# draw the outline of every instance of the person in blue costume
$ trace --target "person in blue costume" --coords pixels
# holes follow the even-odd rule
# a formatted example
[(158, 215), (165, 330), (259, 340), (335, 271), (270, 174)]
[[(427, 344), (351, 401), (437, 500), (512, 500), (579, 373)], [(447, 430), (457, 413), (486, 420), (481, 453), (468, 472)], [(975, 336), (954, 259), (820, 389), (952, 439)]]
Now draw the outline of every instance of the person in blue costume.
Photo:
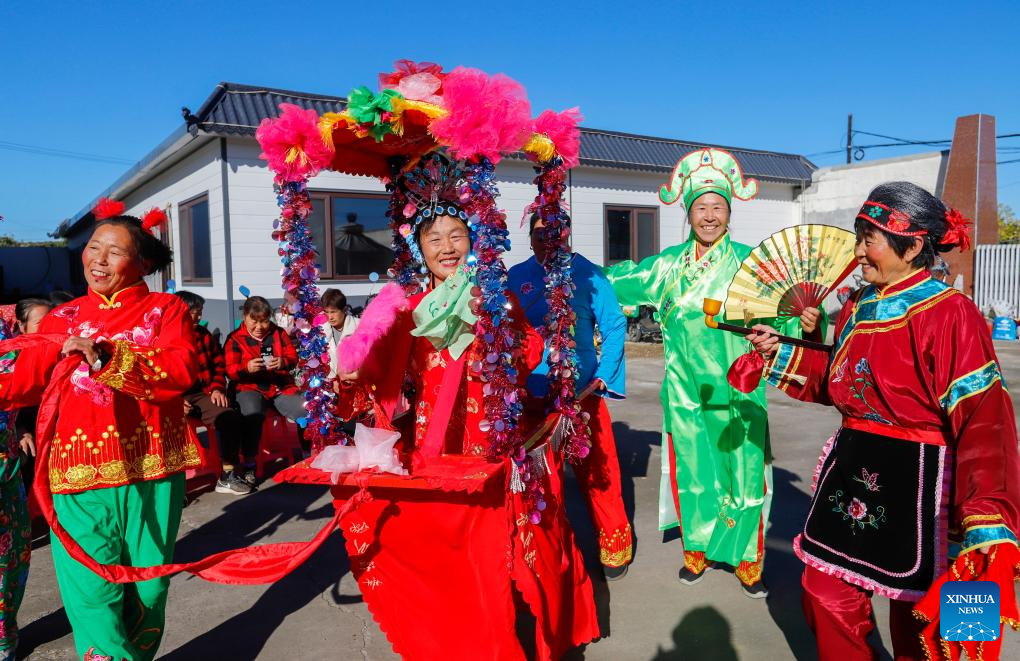
[[(625, 361), (624, 348), (626, 323), (611, 285), (600, 269), (582, 255), (574, 253), (572, 257), (572, 278), (575, 288), (570, 305), (575, 314), (574, 335), (578, 365), (576, 377), (576, 391), (579, 397), (590, 391), (581, 401), (582, 409), (589, 414), (592, 446), (589, 455), (573, 467), (580, 489), (598, 531), (600, 558), (607, 580), (622, 578), (632, 558), (632, 531), (622, 501), (620, 467), (606, 398), (623, 399), (625, 395)], [(545, 296), (545, 245), (540, 239), (545, 226), (537, 215), (531, 215), (529, 233), (534, 256), (509, 270), (509, 286), (519, 298), (529, 321), (546, 340), (546, 355), (527, 380), (529, 395), (539, 401), (548, 400), (550, 389), (547, 364), (549, 335), (544, 327), (548, 309)], [(600, 347), (596, 347), (596, 330), (601, 338)]]

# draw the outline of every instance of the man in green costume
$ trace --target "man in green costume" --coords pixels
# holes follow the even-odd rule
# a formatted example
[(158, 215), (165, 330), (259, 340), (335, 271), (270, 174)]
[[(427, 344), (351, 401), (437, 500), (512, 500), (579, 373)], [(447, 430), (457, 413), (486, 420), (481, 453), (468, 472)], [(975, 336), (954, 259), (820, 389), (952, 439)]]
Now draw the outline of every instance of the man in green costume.
[[(702, 308), (705, 297), (722, 300), (742, 260), (750, 254), (751, 247), (731, 241), (728, 232), (731, 198), (749, 200), (757, 194), (757, 180), (744, 181), (739, 163), (726, 151), (715, 149), (693, 151), (678, 162), (670, 182), (659, 190), (660, 200), (670, 205), (682, 197), (693, 232), (689, 240), (639, 262), (625, 261), (605, 270), (621, 305), (647, 305), (658, 310), (665, 352), (665, 377), (661, 391), (664, 420), (659, 518), (660, 530), (681, 526), (685, 562), (678, 575), (683, 584), (697, 584), (712, 561), (732, 565), (747, 597), (762, 598), (768, 594), (762, 579), (764, 537), (772, 496), (772, 468), (764, 382), (748, 395), (731, 387), (725, 377), (730, 366), (747, 348), (742, 336), (706, 327)], [(800, 335), (799, 321), (795, 319), (775, 326), (781, 333)]]

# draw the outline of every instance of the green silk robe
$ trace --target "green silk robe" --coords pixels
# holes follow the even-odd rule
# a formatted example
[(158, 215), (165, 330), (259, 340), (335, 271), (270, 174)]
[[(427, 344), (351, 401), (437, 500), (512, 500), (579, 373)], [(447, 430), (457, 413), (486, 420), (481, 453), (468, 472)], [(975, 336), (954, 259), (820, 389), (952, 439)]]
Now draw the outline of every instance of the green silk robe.
[[(728, 233), (698, 260), (693, 239), (636, 263), (627, 260), (605, 270), (621, 305), (649, 305), (658, 311), (665, 353), (665, 375), (660, 393), (664, 417), (658, 525), (664, 530), (681, 525), (685, 551), (705, 551), (708, 559), (734, 565), (759, 559), (759, 537), (763, 543), (772, 495), (771, 456), (764, 381), (749, 395), (731, 387), (725, 378), (730, 365), (749, 348), (744, 337), (704, 325), (703, 298), (725, 299), (728, 286), (751, 247), (731, 241)], [(799, 321), (794, 319), (782, 325), (767, 319), (780, 333), (800, 335)]]

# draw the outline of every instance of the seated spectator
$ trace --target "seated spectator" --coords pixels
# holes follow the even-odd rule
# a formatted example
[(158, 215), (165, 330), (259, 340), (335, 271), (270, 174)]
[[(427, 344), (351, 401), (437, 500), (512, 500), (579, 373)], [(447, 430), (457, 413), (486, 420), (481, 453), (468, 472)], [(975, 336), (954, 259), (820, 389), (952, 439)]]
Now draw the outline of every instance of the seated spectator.
[(232, 407), (227, 394), (225, 360), (223, 349), (210, 331), (203, 325), (199, 324), (203, 315), (205, 299), (193, 292), (180, 291), (175, 294), (185, 302), (194, 321), (198, 352), (198, 371), (192, 388), (183, 395), (186, 415), (200, 419), (207, 428), (216, 432), (221, 463), (221, 472), (215, 488), (216, 493), (236, 495), (246, 495), (252, 492), (252, 488), (240, 473), (241, 465), (239, 454), (243, 424), (240, 413)]
[[(267, 300), (260, 296), (251, 296), (244, 302), (242, 324), (227, 337), (224, 347), (226, 358), (226, 370), (244, 422), (244, 432), (241, 449), (244, 456), (244, 479), (253, 487), (256, 483), (255, 468), (266, 408), (271, 404), (282, 415), (296, 421), (305, 416), (304, 397), (295, 385), (291, 370), (297, 366), (297, 353), (289, 336), (271, 321), (273, 310)], [(299, 440), (306, 451), (304, 440), (299, 427)]]
[(330, 366), (329, 379), (335, 378), (337, 372), (338, 358), (337, 352), (340, 342), (354, 332), (360, 320), (349, 311), (346, 297), (340, 289), (331, 288), (324, 291), (320, 298), (320, 302), (327, 317), (327, 322), (321, 326), (329, 345)]

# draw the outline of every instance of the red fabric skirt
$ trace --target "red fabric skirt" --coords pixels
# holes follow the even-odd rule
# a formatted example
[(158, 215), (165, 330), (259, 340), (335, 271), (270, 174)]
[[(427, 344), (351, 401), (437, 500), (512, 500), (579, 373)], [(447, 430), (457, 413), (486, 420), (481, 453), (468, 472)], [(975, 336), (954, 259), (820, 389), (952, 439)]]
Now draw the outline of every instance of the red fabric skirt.
[[(412, 477), (385, 475), (347, 475), (331, 490), (339, 508), (366, 488), (372, 499), (345, 513), (340, 520), (353, 572), (368, 607), (396, 653), (409, 660), (453, 659), (525, 659), (515, 628), (516, 617), (513, 590), (518, 591), (536, 619), (536, 658), (544, 661), (558, 659), (570, 648), (589, 642), (599, 635), (591, 583), (563, 511), (562, 488), (558, 474), (546, 477), (547, 508), (539, 525), (529, 524), (521, 496), (508, 493), (506, 463), (460, 456), (442, 456), (416, 468)], [(329, 475), (300, 464), (277, 475), (279, 481), (328, 483)]]

